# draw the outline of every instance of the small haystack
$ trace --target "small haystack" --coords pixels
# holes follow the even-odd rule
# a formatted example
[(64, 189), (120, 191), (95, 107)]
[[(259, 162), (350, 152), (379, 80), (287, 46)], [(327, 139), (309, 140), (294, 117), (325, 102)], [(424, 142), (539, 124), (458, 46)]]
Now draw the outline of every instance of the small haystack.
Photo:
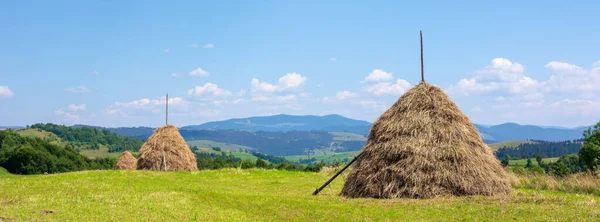
[(135, 170), (137, 167), (137, 161), (135, 157), (128, 151), (126, 151), (122, 153), (122, 154), (118, 159), (115, 165), (114, 169), (125, 170)]
[(398, 101), (378, 118), (371, 128), (369, 137), (360, 157), (355, 162), (340, 195), (353, 198), (429, 198), (445, 196), (483, 195), (502, 195), (510, 193), (511, 187), (506, 173), (491, 151), (482, 140), (477, 130), (466, 115), (461, 112), (442, 90), (423, 81), (400, 97)]
[(198, 170), (195, 156), (190, 149), (176, 127), (172, 125), (166, 125), (156, 129), (152, 135), (143, 145), (140, 150), (140, 154), (137, 163), (137, 170), (164, 170), (166, 165), (166, 170), (173, 171), (193, 171)]

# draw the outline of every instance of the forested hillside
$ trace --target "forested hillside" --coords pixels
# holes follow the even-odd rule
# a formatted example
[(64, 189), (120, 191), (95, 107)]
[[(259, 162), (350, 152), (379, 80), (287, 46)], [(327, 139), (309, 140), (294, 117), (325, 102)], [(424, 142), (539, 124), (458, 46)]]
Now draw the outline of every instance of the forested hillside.
[(277, 132), (271, 132), (261, 131), (257, 132), (228, 130), (180, 130), (181, 135), (187, 140), (211, 140), (217, 142), (236, 144), (251, 147), (263, 153), (280, 156), (295, 155), (301, 155), (314, 150), (321, 150), (326, 149), (332, 152), (339, 152), (360, 150), (366, 141), (336, 141), (331, 134), (323, 131), (299, 131)]
[(578, 153), (582, 146), (582, 140), (566, 141), (556, 142), (552, 142), (537, 140), (533, 140), (534, 143), (523, 143), (515, 147), (509, 147), (505, 146), (498, 149), (495, 153), (498, 158), (502, 158), (508, 155), (513, 158), (530, 157), (534, 157), (539, 154), (544, 157), (559, 157), (563, 155), (568, 154)]
[(142, 139), (136, 138), (132, 138), (118, 135), (109, 131), (108, 129), (100, 129), (89, 127), (70, 127), (48, 123), (46, 124), (35, 124), (30, 126), (30, 128), (39, 129), (53, 133), (59, 137), (64, 141), (71, 142), (81, 142), (91, 144), (90, 149), (97, 149), (99, 145), (104, 145), (108, 147), (108, 152), (116, 152), (123, 151), (124, 149), (137, 152), (143, 143)]
[(0, 166), (14, 174), (30, 174), (53, 173), (76, 171), (94, 169), (109, 169), (113, 167), (116, 159), (102, 158), (91, 160), (80, 154), (69, 145), (63, 147), (44, 141), (39, 138), (24, 137), (12, 131), (0, 131)]

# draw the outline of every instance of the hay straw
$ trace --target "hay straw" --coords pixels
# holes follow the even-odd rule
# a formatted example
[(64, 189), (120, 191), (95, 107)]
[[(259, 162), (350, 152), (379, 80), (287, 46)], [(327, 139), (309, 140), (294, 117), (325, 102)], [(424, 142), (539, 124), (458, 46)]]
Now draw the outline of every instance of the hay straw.
[(440, 88), (422, 82), (401, 96), (393, 106), (383, 113), (373, 125), (367, 142), (364, 148), (362, 157), (355, 162), (340, 195), (353, 198), (369, 197), (374, 198), (430, 198), (446, 196), (483, 195), (502, 195), (511, 193), (511, 187), (507, 174), (491, 151), (483, 142), (477, 130), (466, 115), (462, 113), (459, 109)]
[(137, 166), (137, 161), (135, 157), (128, 151), (126, 151), (122, 153), (122, 154), (117, 160), (116, 165), (115, 163), (114, 169), (129, 170), (135, 170)]
[(193, 171), (198, 170), (196, 158), (175, 126), (171, 125), (166, 125), (156, 129), (150, 137), (142, 146), (140, 150), (140, 155), (137, 164), (137, 170), (163, 170), (163, 152), (164, 150), (166, 160), (167, 170), (172, 171)]

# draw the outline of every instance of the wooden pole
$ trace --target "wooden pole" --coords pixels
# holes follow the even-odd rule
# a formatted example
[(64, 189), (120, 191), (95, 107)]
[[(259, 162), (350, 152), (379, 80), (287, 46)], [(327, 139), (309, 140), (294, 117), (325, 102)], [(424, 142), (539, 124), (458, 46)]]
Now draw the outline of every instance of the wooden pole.
[(331, 178), (327, 181), (320, 187), (316, 189), (313, 193), (313, 195), (316, 195), (323, 189), (328, 185), (338, 176), (345, 170), (360, 157), (363, 153), (362, 152), (351, 161), (343, 168), (339, 171)]
[(168, 125), (168, 92), (166, 95), (166, 118), (165, 116), (166, 125)]
[(162, 152), (163, 161), (164, 171), (167, 171), (166, 159), (164, 149)]
[(421, 78), (422, 78), (421, 82), (422, 82), (426, 81), (424, 79), (424, 69), (423, 48), (423, 44), (422, 31), (420, 31), (420, 41), (421, 57)]

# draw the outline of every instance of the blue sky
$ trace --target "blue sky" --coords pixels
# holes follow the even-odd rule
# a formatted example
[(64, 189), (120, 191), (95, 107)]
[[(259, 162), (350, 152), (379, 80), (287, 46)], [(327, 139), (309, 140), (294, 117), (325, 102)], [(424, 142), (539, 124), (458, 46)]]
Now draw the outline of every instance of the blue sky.
[(420, 81), (418, 30), (424, 31), (426, 81), (442, 87), (474, 123), (493, 124), (512, 122), (527, 124), (569, 126), (590, 125), (600, 120), (600, 18), (598, 1), (578, 1), (572, 4), (561, 1), (464, 1), (459, 4), (436, 1), (326, 1), (177, 1), (13, 1), (4, 3), (0, 10), (0, 114), (0, 125), (22, 125), (44, 122), (114, 126), (158, 126), (164, 124), (164, 96), (168, 91), (170, 98), (170, 123), (181, 126), (231, 118), (284, 113), (320, 115), (335, 113), (372, 122), (403, 93)]

